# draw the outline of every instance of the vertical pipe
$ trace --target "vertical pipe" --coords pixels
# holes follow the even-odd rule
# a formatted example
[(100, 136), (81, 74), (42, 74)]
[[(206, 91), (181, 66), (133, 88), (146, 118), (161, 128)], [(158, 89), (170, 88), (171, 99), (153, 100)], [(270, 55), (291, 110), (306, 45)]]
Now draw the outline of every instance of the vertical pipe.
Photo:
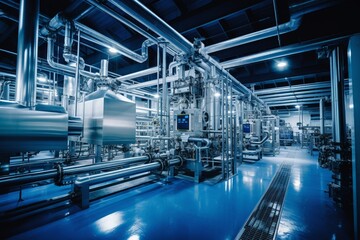
[(349, 44), (348, 46), (349, 78), (350, 94), (352, 94), (354, 101), (353, 100), (352, 117), (352, 130), (351, 134), (352, 138), (352, 170), (353, 192), (353, 199), (354, 233), (354, 239), (360, 239), (359, 229), (360, 231), (360, 195), (359, 197), (360, 189), (360, 125), (360, 121), (355, 121), (355, 117), (360, 115), (360, 102), (354, 99), (360, 99), (360, 38), (359, 34), (350, 38)]
[(102, 145), (97, 145), (96, 143), (95, 148), (95, 163), (98, 163), (102, 161)]
[(102, 59), (101, 61), (100, 76), (103, 77), (108, 77), (108, 60), (106, 59)]
[(37, 67), (38, 36), (39, 14), (39, 0), (21, 0), (20, 5), (20, 10), (18, 36), (17, 61), (16, 78), (16, 101), (30, 108), (34, 108), (36, 101), (36, 89)]
[(3, 86), (3, 100), (10, 100), (10, 82), (5, 82)]
[(224, 110), (224, 79), (225, 78), (221, 77), (221, 116), (222, 122), (221, 126), (222, 134), (222, 179), (225, 179), (225, 140), (224, 123), (224, 115), (225, 117)]
[(78, 31), (77, 48), (77, 60), (76, 65), (75, 80), (76, 84), (75, 101), (75, 116), (77, 116), (78, 102), (78, 97), (80, 85), (79, 71), (80, 65), (80, 38), (81, 33), (82, 32)]
[(320, 99), (319, 105), (320, 119), (320, 134), (324, 134), (324, 99)]
[(344, 61), (341, 49), (340, 47), (336, 47), (332, 52), (330, 58), (331, 83), (332, 106), (333, 136), (333, 142), (343, 142), (346, 140), (345, 131), (346, 130), (345, 123), (345, 111), (344, 105), (345, 107), (344, 98), (344, 75), (343, 71)]

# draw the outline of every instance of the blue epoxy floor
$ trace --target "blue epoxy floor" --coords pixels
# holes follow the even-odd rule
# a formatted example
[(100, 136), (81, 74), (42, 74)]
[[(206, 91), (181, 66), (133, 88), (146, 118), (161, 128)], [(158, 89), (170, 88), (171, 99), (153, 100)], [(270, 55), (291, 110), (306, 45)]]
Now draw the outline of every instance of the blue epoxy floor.
[(343, 210), (336, 206), (333, 200), (329, 198), (327, 192), (328, 188), (327, 184), (331, 181), (331, 177), (332, 173), (327, 169), (323, 169), (318, 165), (316, 152), (313, 157), (303, 149), (301, 150), (294, 148), (283, 149), (281, 155), (290, 159), (293, 164), (291, 177), (284, 204), (283, 211), (278, 232), (277, 239), (353, 239), (352, 217), (345, 214)]
[[(46, 224), (39, 227), (31, 219), (25, 224), (29, 230), (14, 235), (11, 239), (148, 239), (233, 239), (246, 221), (253, 209), (268, 186), (277, 169), (284, 160), (293, 160), (294, 164), (288, 192), (286, 196), (283, 216), (279, 230), (279, 239), (348, 239), (346, 220), (341, 213), (323, 191), (330, 180), (331, 173), (327, 169), (322, 169), (317, 166), (317, 160), (313, 158), (303, 150), (298, 151), (293, 148), (282, 149), (280, 156), (274, 157), (266, 157), (262, 160), (253, 164), (246, 163), (240, 166), (238, 175), (225, 182), (221, 182), (215, 185), (204, 183), (197, 184), (181, 179), (174, 179), (171, 184), (158, 183), (137, 188), (131, 191), (110, 196), (91, 203), (90, 208), (82, 211), (76, 211), (69, 215), (67, 211), (61, 212), (65, 217), (55, 220), (48, 214), (44, 216)], [(9, 200), (17, 201), (17, 193), (0, 196), (0, 207), (9, 204)], [(39, 195), (39, 190), (29, 189), (24, 192), (25, 204), (32, 195)], [(42, 193), (53, 193), (54, 186), (47, 190), (43, 189)], [(61, 192), (69, 190), (62, 187)], [(22, 226), (13, 226), (20, 230)]]

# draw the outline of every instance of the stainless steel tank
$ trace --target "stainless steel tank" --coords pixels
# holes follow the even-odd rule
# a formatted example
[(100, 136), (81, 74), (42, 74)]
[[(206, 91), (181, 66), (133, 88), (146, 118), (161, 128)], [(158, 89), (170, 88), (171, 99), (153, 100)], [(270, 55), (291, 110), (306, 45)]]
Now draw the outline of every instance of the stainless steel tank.
[(84, 129), (82, 141), (90, 144), (101, 145), (111, 145), (135, 143), (136, 115), (136, 106), (134, 102), (121, 95), (118, 95), (109, 90), (101, 89), (87, 96), (84, 103), (79, 103), (78, 108), (78, 113), (80, 117), (84, 117)]
[(0, 153), (15, 153), (31, 151), (52, 150), (61, 150), (67, 148), (68, 122), (68, 115), (62, 107), (45, 105), (37, 105), (34, 111), (27, 108), (14, 102), (4, 101), (0, 101)]

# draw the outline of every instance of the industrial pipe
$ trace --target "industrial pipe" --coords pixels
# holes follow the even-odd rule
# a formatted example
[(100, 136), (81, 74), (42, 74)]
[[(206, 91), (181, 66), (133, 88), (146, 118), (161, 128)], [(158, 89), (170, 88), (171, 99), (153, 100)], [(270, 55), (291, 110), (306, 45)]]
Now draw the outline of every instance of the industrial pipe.
[(9, 176), (0, 178), (0, 187), (11, 187), (30, 183), (54, 178), (53, 179), (68, 175), (74, 175), (88, 172), (105, 170), (122, 166), (134, 163), (149, 161), (152, 159), (149, 155), (144, 155), (146, 156), (141, 156), (137, 157), (121, 159), (112, 161), (95, 164), (79, 166), (72, 166), (54, 169), (38, 172)]
[[(102, 173), (94, 175), (85, 176), (79, 177), (75, 180), (75, 186), (78, 187), (82, 187), (96, 184), (108, 181), (119, 178), (126, 177), (133, 175), (160, 169), (161, 170), (165, 169), (164, 168), (164, 162), (163, 164), (160, 160), (155, 162), (154, 162), (136, 166), (126, 168), (109, 172)], [(176, 159), (172, 159), (167, 161), (167, 166), (171, 167), (181, 163), (181, 159), (177, 158)]]
[(90, 41), (105, 47), (110, 48), (115, 48), (118, 52), (127, 57), (139, 63), (141, 63), (145, 62), (148, 58), (148, 49), (149, 41), (147, 40), (143, 42), (141, 50), (141, 55), (138, 54), (122, 45), (110, 38), (105, 36), (82, 24), (77, 22), (75, 22), (75, 26), (84, 34), (82, 37), (83, 38)]
[(20, 5), (20, 12), (18, 34), (17, 64), (16, 75), (16, 101), (25, 106), (31, 108), (35, 107), (36, 99), (36, 83), (37, 73), (38, 39), (39, 13), (39, 0), (21, 0)]
[(244, 35), (231, 39), (221, 42), (205, 47), (205, 52), (210, 53), (221, 51), (230, 48), (260, 40), (276, 36), (279, 34), (283, 34), (291, 32), (296, 30), (300, 27), (301, 18), (293, 18), (288, 22), (280, 25), (265, 29), (259, 31)]
[(123, 82), (121, 81), (131, 80), (135, 78), (141, 77), (153, 74), (157, 72), (158, 71), (158, 67), (154, 67), (143, 70), (118, 77), (114, 80), (120, 81)]
[[(49, 37), (47, 40), (47, 61), (50, 66), (56, 69), (58, 69), (67, 73), (74, 74), (75, 74), (76, 68), (72, 66), (59, 63), (55, 62), (52, 58), (54, 49), (54, 41), (53, 39)], [(84, 76), (90, 78), (95, 78), (100, 76), (97, 74), (82, 70), (80, 70), (79, 73)]]
[(339, 43), (346, 41), (350, 36), (343, 36), (345, 37), (340, 37), (328, 40), (316, 42), (303, 43), (290, 45), (283, 47), (266, 51), (243, 57), (223, 62), (220, 63), (222, 67), (226, 69), (245, 65), (268, 60), (296, 54), (316, 50), (324, 46), (335, 45)]
[(211, 142), (212, 141), (206, 138), (190, 137), (188, 139), (189, 142), (193, 142), (205, 144), (205, 146), (203, 146), (199, 147), (195, 145), (195, 148), (200, 149), (206, 149), (210, 147)]
[(250, 141), (250, 144), (257, 145), (262, 145), (269, 137), (269, 133), (268, 132), (264, 132), (266, 136), (260, 141)]

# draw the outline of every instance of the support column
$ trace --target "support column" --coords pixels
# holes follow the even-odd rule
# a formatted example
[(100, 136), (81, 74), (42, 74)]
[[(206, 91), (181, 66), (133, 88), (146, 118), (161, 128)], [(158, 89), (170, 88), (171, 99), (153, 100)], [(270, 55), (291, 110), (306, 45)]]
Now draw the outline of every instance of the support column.
[(345, 119), (344, 82), (344, 73), (343, 69), (344, 65), (344, 58), (342, 48), (337, 47), (331, 52), (330, 61), (331, 85), (332, 106), (333, 138), (333, 142), (344, 142), (346, 139), (346, 133), (345, 131), (346, 127), (345, 123)]
[(324, 99), (320, 99), (319, 105), (320, 119), (320, 134), (324, 134)]
[(357, 35), (350, 38), (348, 47), (349, 79), (350, 93), (353, 97), (353, 114), (352, 118), (353, 118), (351, 129), (352, 129), (351, 135), (352, 139), (352, 170), (353, 192), (354, 233), (354, 239), (360, 239), (360, 232), (359, 234), (360, 227), (360, 195), (359, 197), (360, 189), (360, 125), (360, 121), (356, 121), (355, 116), (360, 116), (360, 104), (358, 100), (360, 96), (360, 35)]
[(17, 59), (16, 80), (16, 101), (30, 108), (34, 108), (36, 101), (36, 89), (37, 67), (38, 36), (39, 14), (39, 0), (21, 0), (20, 5), (18, 39)]

